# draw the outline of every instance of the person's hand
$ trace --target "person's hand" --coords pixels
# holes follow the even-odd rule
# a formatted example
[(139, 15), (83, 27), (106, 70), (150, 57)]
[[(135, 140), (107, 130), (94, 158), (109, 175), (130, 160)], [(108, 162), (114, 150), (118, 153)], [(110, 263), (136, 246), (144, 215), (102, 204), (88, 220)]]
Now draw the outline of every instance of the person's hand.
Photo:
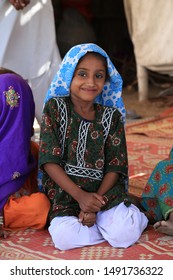
[(88, 213), (84, 213), (81, 209), (81, 211), (79, 215), (79, 222), (83, 223), (82, 224), (87, 226), (90, 227), (94, 225), (96, 221), (96, 213), (91, 213), (93, 212)]
[(0, 226), (0, 237), (7, 238), (8, 234), (8, 232), (7, 231), (3, 229), (3, 225), (1, 223)]
[(100, 211), (102, 206), (105, 205), (105, 202), (102, 196), (96, 193), (92, 193), (86, 192), (82, 195), (81, 195), (78, 201), (80, 208), (84, 213), (88, 213), (92, 212), (95, 213)]
[(16, 10), (21, 10), (25, 8), (30, 2), (30, 0), (9, 0), (10, 3), (14, 6)]

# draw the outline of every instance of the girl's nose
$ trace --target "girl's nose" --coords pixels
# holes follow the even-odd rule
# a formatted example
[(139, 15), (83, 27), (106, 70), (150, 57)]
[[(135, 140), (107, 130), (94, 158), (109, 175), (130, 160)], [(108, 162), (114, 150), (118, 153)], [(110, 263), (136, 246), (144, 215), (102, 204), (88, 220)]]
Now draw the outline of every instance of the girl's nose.
[(94, 80), (94, 76), (90, 75), (89, 77), (88, 75), (87, 82), (89, 85), (93, 85), (95, 83)]

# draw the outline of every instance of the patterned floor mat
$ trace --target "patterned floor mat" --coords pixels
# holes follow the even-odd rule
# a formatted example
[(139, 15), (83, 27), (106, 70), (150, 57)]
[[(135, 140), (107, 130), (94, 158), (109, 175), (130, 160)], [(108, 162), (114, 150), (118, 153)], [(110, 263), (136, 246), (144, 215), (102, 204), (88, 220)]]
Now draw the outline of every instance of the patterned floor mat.
[(51, 239), (47, 230), (37, 231), (29, 229), (24, 231), (20, 231), (16, 233), (11, 233), (8, 238), (0, 242), (0, 259), (3, 260), (70, 260), (141, 260), (159, 260), (163, 259), (169, 260), (173, 259), (173, 238), (156, 232), (150, 225), (142, 235), (139, 241), (134, 245), (126, 249), (121, 249), (113, 248), (106, 242), (98, 245), (92, 246), (88, 246), (83, 248), (79, 248), (67, 251), (62, 251), (55, 249), (52, 243)]

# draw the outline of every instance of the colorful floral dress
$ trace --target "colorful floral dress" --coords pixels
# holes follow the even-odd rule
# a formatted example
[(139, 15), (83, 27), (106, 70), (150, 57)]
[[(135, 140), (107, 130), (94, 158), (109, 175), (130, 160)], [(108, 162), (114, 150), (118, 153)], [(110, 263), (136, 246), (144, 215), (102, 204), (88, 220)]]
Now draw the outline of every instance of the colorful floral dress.
[(165, 221), (168, 217), (169, 213), (173, 211), (173, 147), (172, 149), (169, 158), (159, 162), (156, 166), (151, 175), (144, 189), (142, 196), (142, 204), (143, 206), (150, 215), (157, 221), (162, 220), (164, 217)]
[(121, 115), (117, 109), (104, 106), (98, 104), (94, 104), (95, 107), (96, 117), (94, 121), (89, 121), (84, 119), (74, 111), (70, 97), (56, 98), (51, 99), (45, 104), (41, 126), (40, 145), (40, 155), (39, 162), (43, 172), (43, 187), (50, 200), (51, 204), (50, 219), (59, 216), (65, 216), (78, 215), (80, 211), (78, 203), (67, 193), (58, 186), (44, 171), (43, 165), (46, 163), (55, 163), (60, 165), (68, 175), (79, 187), (88, 192), (97, 192), (105, 173), (110, 172), (118, 172), (120, 175), (117, 184), (105, 194), (109, 201), (104, 209), (109, 209), (123, 201), (128, 205), (128, 200), (126, 192), (128, 169), (126, 141), (125, 136), (123, 120)]

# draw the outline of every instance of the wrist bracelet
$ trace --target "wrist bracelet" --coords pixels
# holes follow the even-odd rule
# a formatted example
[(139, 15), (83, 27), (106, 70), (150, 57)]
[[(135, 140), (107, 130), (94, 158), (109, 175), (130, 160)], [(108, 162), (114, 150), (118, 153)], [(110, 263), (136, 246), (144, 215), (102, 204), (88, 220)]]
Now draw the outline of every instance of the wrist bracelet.
[(3, 225), (4, 223), (4, 217), (2, 216), (0, 216), (0, 225)]
[(106, 202), (104, 203), (108, 203), (109, 200), (106, 196), (105, 194), (103, 197), (103, 200)]

